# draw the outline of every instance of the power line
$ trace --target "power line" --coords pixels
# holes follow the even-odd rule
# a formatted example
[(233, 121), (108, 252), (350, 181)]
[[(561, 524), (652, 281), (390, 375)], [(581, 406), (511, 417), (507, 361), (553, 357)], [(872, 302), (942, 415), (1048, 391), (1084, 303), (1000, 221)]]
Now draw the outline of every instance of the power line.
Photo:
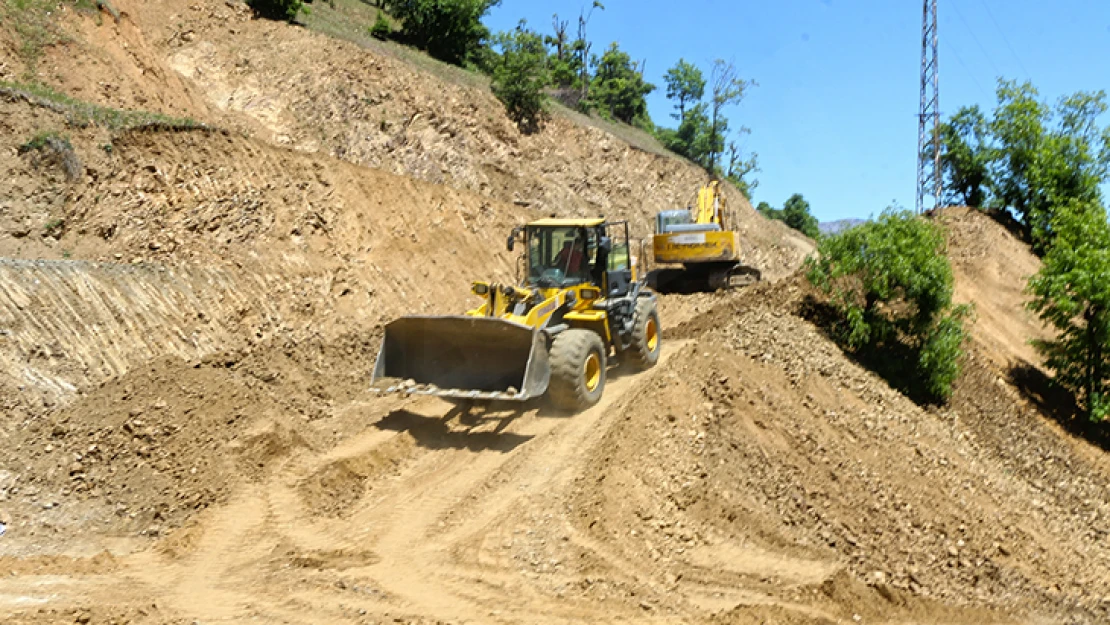
[(951, 45), (947, 39), (944, 42), (947, 51), (951, 52), (958, 62), (964, 68), (968, 75), (980, 91), (983, 96), (989, 101), (994, 95), (982, 85), (977, 79), (974, 72), (971, 69), (964, 61), (955, 47)]
[(989, 53), (978, 38), (974, 30), (958, 9), (958, 3), (952, 3), (951, 5), (960, 20), (961, 20), (971, 36), (994, 70), (996, 77), (1001, 77), (1003, 73), (1000, 70)]
[(986, 11), (990, 19), (1012, 55), (1025, 74), (1026, 80), (1031, 80), (1031, 74), (1024, 65), (1013, 47), (1010, 43), (1003, 30), (1002, 30), (989, 7), (984, 0), (980, 0), (980, 2)]

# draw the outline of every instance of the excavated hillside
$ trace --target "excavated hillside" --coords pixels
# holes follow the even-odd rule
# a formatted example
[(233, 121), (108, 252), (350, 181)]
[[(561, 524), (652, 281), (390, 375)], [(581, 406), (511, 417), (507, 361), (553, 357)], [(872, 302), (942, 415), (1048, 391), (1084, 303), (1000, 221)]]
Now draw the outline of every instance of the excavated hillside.
[(943, 211), (960, 299), (977, 305), (967, 366), (949, 407), (922, 409), (852, 361), (806, 315), (809, 289), (795, 273), (813, 243), (760, 216), (733, 190), (748, 256), (772, 281), (736, 293), (661, 298), (665, 346), (659, 366), (638, 375), (614, 367), (601, 404), (569, 418), (540, 403), (462, 409), (434, 399), (374, 395), (367, 388), (384, 321), (405, 313), (448, 313), (465, 309), (470, 279), (512, 277), (516, 261), (502, 246), (508, 228), (540, 215), (606, 215), (629, 219), (642, 235), (655, 211), (685, 204), (705, 174), (679, 159), (627, 143), (594, 122), (558, 111), (544, 132), (523, 137), (476, 78), (429, 62), (419, 67), (386, 49), (362, 48), (296, 27), (256, 20), (236, 1), (124, 0), (92, 13), (63, 6), (53, 14), (59, 36), (32, 68), (21, 59), (19, 35), (0, 23), (0, 80), (36, 79), (90, 105), (16, 85), (0, 89), (0, 438), (0, 618), (9, 623), (598, 623), (1101, 623), (1110, 619), (1110, 468), (1101, 449), (1083, 440), (1047, 389), (1047, 375), (1025, 340), (1048, 335), (1023, 308), (1021, 286), (1038, 261), (1000, 225), (973, 210)]

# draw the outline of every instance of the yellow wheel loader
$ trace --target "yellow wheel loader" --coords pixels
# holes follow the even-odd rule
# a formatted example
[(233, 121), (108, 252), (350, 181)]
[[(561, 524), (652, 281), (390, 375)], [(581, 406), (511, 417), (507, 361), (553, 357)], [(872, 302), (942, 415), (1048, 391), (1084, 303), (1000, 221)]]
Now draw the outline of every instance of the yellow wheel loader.
[(514, 229), (507, 240), (510, 252), (518, 241), (524, 244), (523, 278), (516, 285), (474, 281), (470, 291), (483, 300), (481, 305), (458, 316), (409, 316), (387, 323), (371, 384), (380, 392), (441, 396), (453, 400), (526, 400), (546, 394), (557, 407), (575, 411), (598, 403), (604, 390), (608, 367), (613, 359), (640, 371), (656, 364), (662, 343), (655, 295), (637, 275), (631, 263), (627, 222), (608, 222), (603, 219), (556, 219), (550, 217)]
[(718, 180), (714, 180), (697, 191), (697, 209), (661, 211), (657, 214), (655, 234), (653, 238), (653, 254), (656, 265), (682, 265), (682, 267), (658, 267), (648, 274), (648, 283), (661, 293), (682, 293), (703, 292), (751, 284), (762, 279), (760, 270), (741, 263), (739, 235), (733, 230), (732, 215), (729, 211)]

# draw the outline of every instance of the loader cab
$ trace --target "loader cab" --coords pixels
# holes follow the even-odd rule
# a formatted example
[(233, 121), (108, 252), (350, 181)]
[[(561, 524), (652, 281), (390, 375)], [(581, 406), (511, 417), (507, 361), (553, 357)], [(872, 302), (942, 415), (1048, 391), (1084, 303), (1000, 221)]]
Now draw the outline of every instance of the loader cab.
[(602, 219), (574, 220), (544, 219), (527, 225), (524, 230), (524, 237), (527, 248), (525, 285), (540, 288), (564, 288), (582, 284), (591, 284), (599, 287), (608, 296), (627, 294), (633, 280), (627, 222), (607, 222)]

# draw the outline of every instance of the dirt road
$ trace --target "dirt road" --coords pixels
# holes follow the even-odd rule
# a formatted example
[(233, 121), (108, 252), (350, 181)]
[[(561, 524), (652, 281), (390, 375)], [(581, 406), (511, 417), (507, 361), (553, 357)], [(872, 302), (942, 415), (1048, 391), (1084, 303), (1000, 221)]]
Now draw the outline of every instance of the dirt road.
[[(366, 430), (330, 449), (295, 453), (266, 480), (243, 487), (228, 505), (212, 509), (156, 546), (91, 567), (91, 558), (57, 558), (44, 567), (0, 578), (0, 612), (42, 617), (56, 610), (109, 618), (148, 607), (150, 619), (181, 618), (210, 622), (326, 623), (357, 622), (392, 617), (423, 621), (564, 623), (646, 617), (646, 607), (602, 603), (574, 595), (586, 581), (573, 572), (579, 564), (546, 557), (546, 538), (537, 538), (536, 528), (561, 543), (557, 549), (607, 560), (613, 556), (567, 523), (552, 528), (545, 523), (567, 507), (567, 485), (586, 478), (581, 469), (619, 413), (612, 407), (650, 380), (656, 370), (638, 376), (615, 374), (600, 405), (570, 417), (540, 406), (462, 409), (438, 400), (365, 397), (341, 408), (366, 420)], [(663, 355), (664, 365), (683, 345), (671, 343)], [(623, 575), (642, 577), (630, 568)]]

